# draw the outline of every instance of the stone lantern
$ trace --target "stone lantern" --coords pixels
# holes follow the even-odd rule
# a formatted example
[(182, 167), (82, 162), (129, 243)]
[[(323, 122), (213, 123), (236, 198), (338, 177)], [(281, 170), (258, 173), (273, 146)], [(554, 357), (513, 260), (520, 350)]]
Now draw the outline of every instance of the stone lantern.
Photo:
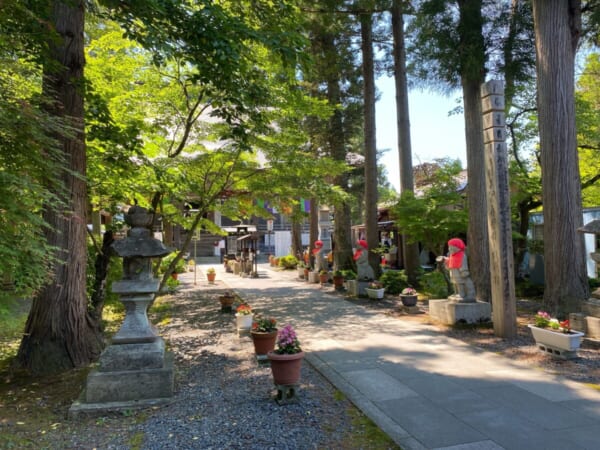
[(173, 394), (173, 366), (172, 355), (166, 352), (164, 341), (149, 322), (147, 315), (147, 310), (159, 288), (159, 280), (152, 275), (152, 258), (161, 258), (173, 251), (152, 236), (150, 228), (152, 216), (144, 207), (134, 206), (129, 209), (125, 221), (131, 228), (126, 238), (116, 241), (111, 245), (115, 254), (123, 258), (123, 279), (112, 284), (112, 291), (120, 295), (120, 299), (125, 305), (126, 315), (122, 326), (114, 336), (111, 343), (100, 356), (98, 367), (89, 374), (84, 392), (81, 399), (73, 404), (69, 412), (70, 417), (82, 413), (122, 410), (151, 406), (167, 402)]

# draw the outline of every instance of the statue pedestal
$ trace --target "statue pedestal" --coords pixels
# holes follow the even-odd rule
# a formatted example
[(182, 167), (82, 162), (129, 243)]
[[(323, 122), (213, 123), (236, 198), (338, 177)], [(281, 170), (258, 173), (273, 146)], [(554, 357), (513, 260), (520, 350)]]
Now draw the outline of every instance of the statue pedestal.
[(479, 301), (473, 302), (457, 302), (446, 299), (441, 300), (429, 300), (429, 314), (432, 319), (447, 325), (454, 325), (458, 323), (463, 323), (472, 324), (489, 322), (491, 319), (491, 304)]
[(571, 328), (575, 330), (584, 332), (587, 338), (600, 339), (600, 299), (595, 297), (596, 292), (593, 293), (594, 297), (582, 302), (581, 309), (582, 307), (582, 313), (573, 313), (569, 314), (569, 320), (571, 324)]

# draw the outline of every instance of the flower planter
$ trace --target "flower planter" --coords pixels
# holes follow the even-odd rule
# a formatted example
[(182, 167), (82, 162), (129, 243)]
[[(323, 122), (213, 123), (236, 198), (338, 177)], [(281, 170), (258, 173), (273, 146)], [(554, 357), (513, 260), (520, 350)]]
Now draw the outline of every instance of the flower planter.
[(385, 290), (384, 288), (375, 289), (371, 288), (366, 288), (365, 290), (367, 294), (367, 296), (371, 299), (383, 299)]
[(304, 352), (301, 352), (293, 354), (277, 354), (273, 352), (269, 352), (268, 355), (271, 365), (272, 375), (273, 373), (274, 384), (279, 385), (296, 385), (300, 379), (302, 360), (304, 356)]
[(416, 306), (418, 298), (418, 297), (415, 293), (414, 295), (400, 294), (400, 298), (403, 305), (403, 306), (410, 307)]
[(308, 282), (311, 283), (318, 283), (319, 281), (319, 277), (318, 272), (310, 271), (308, 277)]
[(250, 331), (252, 327), (253, 318), (253, 314), (240, 314), (236, 313), (236, 327), (239, 333), (240, 332), (250, 332)]
[(581, 340), (585, 333), (575, 331), (568, 333), (559, 332), (544, 328), (537, 327), (533, 325), (528, 325), (539, 349), (554, 356), (565, 358), (570, 358), (574, 356), (581, 343)]
[(301, 280), (302, 279), (304, 278), (304, 274), (305, 272), (303, 267), (298, 267), (297, 270), (298, 276)]
[(328, 281), (328, 274), (319, 274), (319, 280), (320, 284), (326, 284)]
[(309, 281), (309, 276), (310, 270), (309, 268), (305, 268), (303, 269), (304, 275), (304, 279), (305, 281)]
[(263, 356), (274, 350), (277, 336), (277, 330), (270, 332), (263, 332), (251, 331), (251, 336), (253, 341), (255, 352), (257, 356)]
[(214, 283), (214, 282), (216, 278), (216, 273), (207, 273), (207, 279), (209, 283)]

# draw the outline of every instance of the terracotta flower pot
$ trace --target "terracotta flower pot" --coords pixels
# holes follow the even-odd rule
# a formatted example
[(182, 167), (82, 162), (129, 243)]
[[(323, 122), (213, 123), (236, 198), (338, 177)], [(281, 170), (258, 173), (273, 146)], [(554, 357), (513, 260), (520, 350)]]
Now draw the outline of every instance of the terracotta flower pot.
[(207, 279), (209, 283), (213, 283), (214, 282), (216, 277), (216, 273), (207, 273)]
[(343, 286), (344, 282), (344, 277), (339, 275), (335, 275), (337, 276), (333, 276), (333, 283), (336, 288), (340, 288)]
[(221, 305), (221, 311), (224, 312), (231, 312), (232, 310), (232, 306), (235, 299), (236, 298), (232, 295), (222, 295), (218, 297)]
[(253, 342), (255, 350), (256, 355), (266, 355), (270, 352), (274, 350), (277, 336), (277, 330), (270, 332), (263, 332), (251, 331), (251, 335)]
[(328, 280), (328, 274), (319, 274), (319, 280), (321, 284), (326, 284)]
[(304, 352), (301, 352), (293, 354), (277, 354), (273, 352), (269, 352), (268, 355), (271, 365), (272, 375), (273, 373), (274, 384), (279, 385), (296, 385), (300, 379), (302, 360), (304, 356)]

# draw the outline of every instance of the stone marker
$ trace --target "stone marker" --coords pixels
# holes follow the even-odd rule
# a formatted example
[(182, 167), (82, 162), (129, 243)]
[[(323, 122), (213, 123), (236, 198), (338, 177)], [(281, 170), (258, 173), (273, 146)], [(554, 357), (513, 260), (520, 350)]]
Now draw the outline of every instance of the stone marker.
[(512, 245), (512, 234), (507, 152), (505, 138), (504, 101), (504, 88), (501, 81), (493, 80), (481, 85), (482, 108), (484, 128), (484, 137), (488, 230), (490, 255), (492, 319), (494, 326), (494, 331), (497, 336), (507, 338), (515, 337), (517, 332), (516, 321), (516, 302), (514, 280), (514, 269)]

